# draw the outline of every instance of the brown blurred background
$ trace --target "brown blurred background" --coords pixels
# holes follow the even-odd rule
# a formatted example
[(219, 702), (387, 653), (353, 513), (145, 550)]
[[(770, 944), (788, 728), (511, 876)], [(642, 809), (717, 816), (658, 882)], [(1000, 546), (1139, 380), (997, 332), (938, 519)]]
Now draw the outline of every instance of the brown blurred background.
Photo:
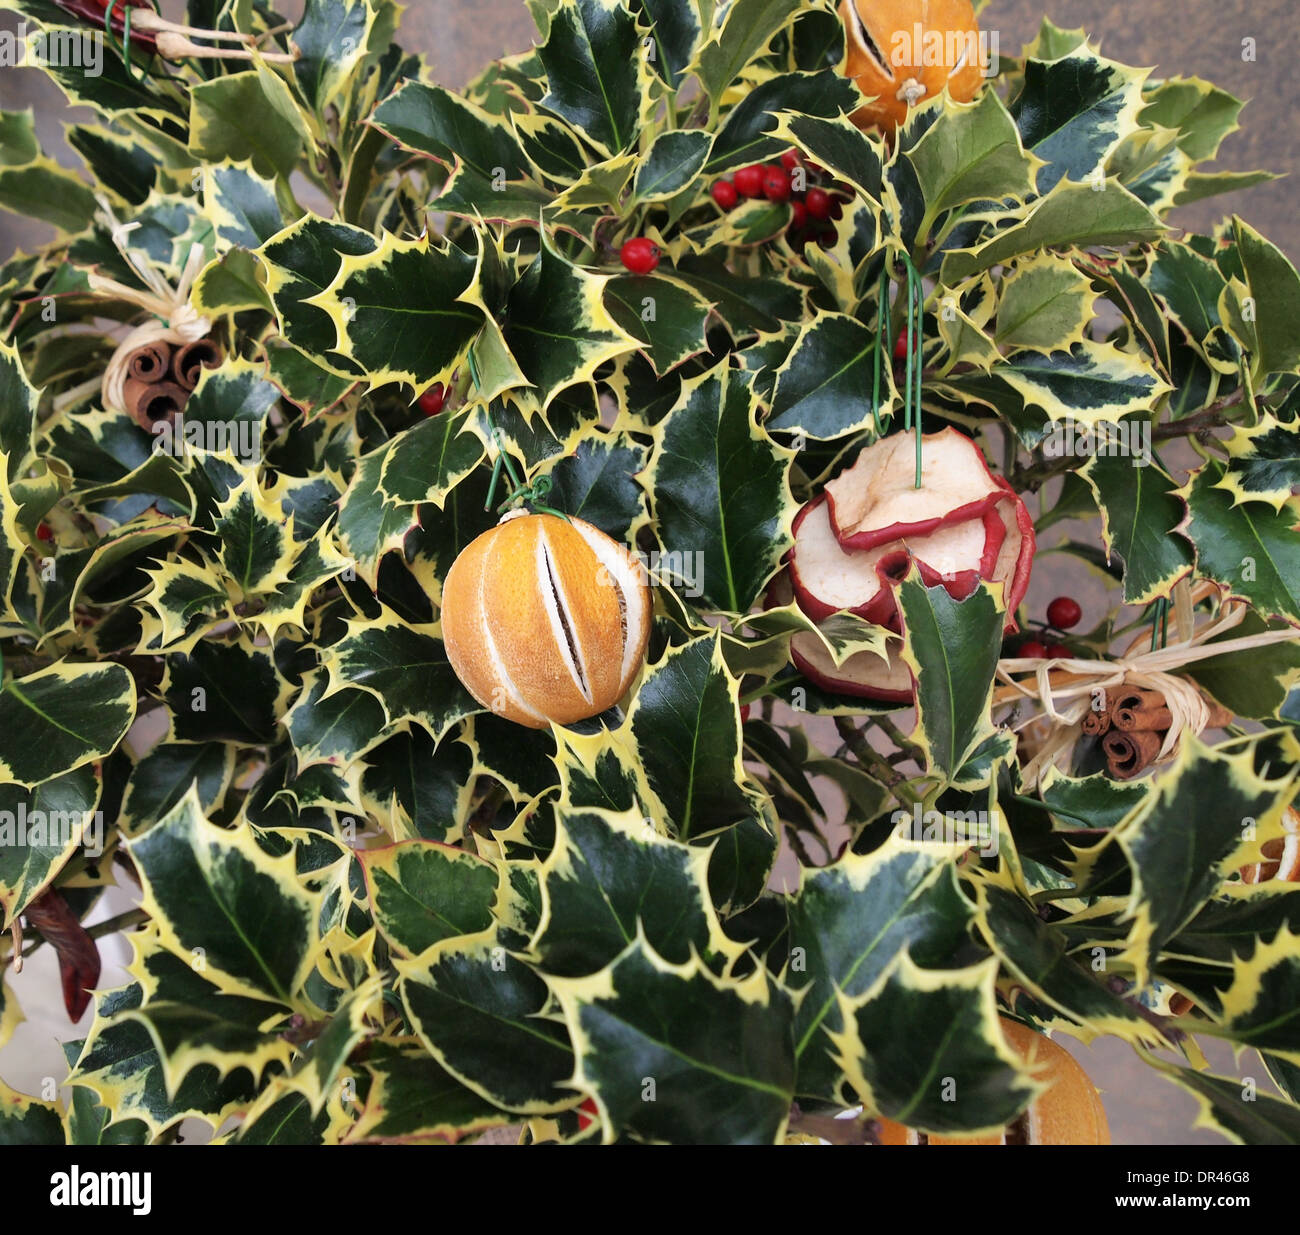
[[(1004, 54), (1015, 54), (1035, 35), (1044, 12), (1059, 26), (1086, 28), (1108, 56), (1127, 63), (1152, 67), (1157, 76), (1201, 76), (1251, 102), (1242, 115), (1243, 131), (1226, 140), (1219, 170), (1266, 169), (1289, 176), (1300, 169), (1300, 72), (1300, 23), (1296, 0), (1143, 0), (1139, 3), (1087, 0), (992, 0), (980, 19), (985, 29), (998, 31)], [(400, 36), (405, 46), (430, 54), (437, 79), (452, 88), (461, 86), (492, 58), (528, 48), (535, 29), (522, 0), (410, 0)], [(1192, 1130), (1197, 1103), (1160, 1079), (1121, 1044), (1107, 1039), (1083, 1048), (1066, 1040), (1102, 1090), (1116, 1143), (1222, 1143), (1218, 1134)], [(1296, 259), (1300, 257), (1300, 215), (1293, 206), (1291, 181), (1283, 180), (1199, 204), (1175, 215), (1176, 223), (1205, 231), (1226, 213), (1239, 212)], [(34, 107), (44, 147), (57, 159), (76, 164), (61, 137), (64, 123), (87, 118), (65, 107), (61, 94), (33, 69), (0, 69), (0, 107), (10, 110)], [(0, 213), (0, 258), (50, 239), (49, 228)], [(1262, 1091), (1270, 1088), (1257, 1057), (1247, 1054), (1239, 1070), (1256, 1078)], [(1235, 1074), (1230, 1049), (1210, 1052), (1216, 1072)], [(280, 0), (279, 9), (291, 18), (301, 12), (301, 0)], [(164, 0), (163, 11), (173, 17), (183, 13), (181, 0)], [(1243, 40), (1254, 39), (1256, 59), (1243, 59)], [(12, 29), (16, 23), (12, 14), (0, 12), (0, 29)], [(1049, 597), (1062, 575), (1054, 569), (1055, 580), (1043, 579)]]

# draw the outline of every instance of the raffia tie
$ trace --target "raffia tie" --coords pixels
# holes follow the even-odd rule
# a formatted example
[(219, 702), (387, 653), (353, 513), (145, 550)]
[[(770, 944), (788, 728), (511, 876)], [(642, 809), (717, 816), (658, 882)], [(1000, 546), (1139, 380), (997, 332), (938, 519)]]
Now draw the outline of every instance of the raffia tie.
[[(1036, 752), (1021, 771), (1028, 788), (1036, 785), (1040, 776), (1051, 766), (1064, 766), (1082, 734), (1081, 722), (1092, 709), (1095, 694), (1112, 689), (1138, 687), (1155, 691), (1163, 696), (1173, 719), (1154, 763), (1166, 763), (1176, 755), (1185, 733), (1203, 734), (1212, 718), (1211, 706), (1193, 682), (1172, 672), (1199, 661), (1282, 642), (1300, 641), (1300, 629), (1268, 631), (1215, 643), (1209, 642), (1239, 625), (1249, 609), (1243, 602), (1229, 602), (1218, 617), (1195, 631), (1184, 642), (1110, 661), (1065, 658), (1046, 660), (1012, 657), (999, 662), (997, 676), (1004, 685), (995, 691), (994, 704), (1006, 704), (1023, 698), (1038, 703), (1041, 709), (1012, 727), (1017, 731), (1036, 725), (1047, 729)], [(1032, 672), (1032, 677), (1017, 676)]]
[(126, 412), (124, 390), (130, 357), (141, 348), (160, 341), (179, 346), (200, 340), (210, 334), (211, 321), (195, 311), (189, 301), (193, 284), (204, 264), (204, 252), (201, 244), (192, 245), (180, 277), (174, 288), (153, 266), (145, 254), (128, 246), (128, 236), (141, 225), (134, 223), (120, 224), (105, 201), (101, 200), (101, 208), (111, 230), (113, 242), (144, 283), (145, 289), (132, 288), (94, 272), (87, 277), (93, 290), (136, 305), (152, 315), (153, 319), (133, 327), (120, 341), (105, 370), (101, 384), (102, 405), (106, 410)]

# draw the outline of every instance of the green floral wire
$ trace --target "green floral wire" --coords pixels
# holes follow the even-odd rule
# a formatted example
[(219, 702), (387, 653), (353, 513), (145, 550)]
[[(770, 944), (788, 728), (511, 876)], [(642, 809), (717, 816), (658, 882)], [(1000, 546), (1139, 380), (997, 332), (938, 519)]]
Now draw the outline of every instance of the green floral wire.
[[(511, 482), (512, 490), (508, 498), (496, 509), (503, 509), (527, 503), (537, 511), (568, 521), (569, 517), (566, 513), (540, 503), (537, 499), (545, 498), (551, 490), (552, 480), (550, 476), (537, 477), (531, 484), (525, 485), (515, 468), (514, 463), (505, 447), (500, 431), (493, 421), (490, 405), (485, 405), (485, 413), (496, 454), (484, 511), (492, 510), (503, 466)], [(476, 390), (481, 390), (481, 380), (475, 354), (472, 347), (467, 354), (468, 367)]]
[(882, 364), (884, 352), (887, 346), (892, 350), (889, 298), (890, 284), (888, 263), (886, 260), (881, 273), (878, 296), (879, 303), (876, 346), (874, 356), (874, 368), (872, 414), (877, 437), (883, 436), (883, 428), (879, 412), (882, 378)]
[(1153, 617), (1153, 624), (1151, 648), (1152, 652), (1167, 645), (1168, 629), (1169, 599), (1161, 598), (1156, 603), (1155, 613)]
[(908, 341), (906, 429), (915, 429), (915, 447), (916, 455), (915, 488), (920, 489), (922, 485), (923, 453), (921, 410), (923, 383), (923, 332), (924, 293), (919, 274), (908, 256), (903, 255), (906, 266), (908, 293)]
[[(128, 80), (136, 81), (133, 71), (133, 63), (130, 52), (131, 7), (129, 3), (124, 9), (123, 14), (124, 29), (120, 47)], [(122, 0), (109, 0), (104, 19), (105, 29), (111, 41), (114, 34), (111, 23), (115, 9)]]

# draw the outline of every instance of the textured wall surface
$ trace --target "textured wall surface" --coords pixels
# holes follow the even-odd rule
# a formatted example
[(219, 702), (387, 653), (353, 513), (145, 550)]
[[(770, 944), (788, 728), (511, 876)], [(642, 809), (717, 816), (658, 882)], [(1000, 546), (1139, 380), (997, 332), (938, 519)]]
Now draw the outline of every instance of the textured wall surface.
[[(1157, 0), (1123, 3), (1109, 0), (992, 0), (982, 19), (985, 28), (998, 31), (1003, 52), (1015, 53), (1035, 34), (1044, 11), (1060, 26), (1088, 28), (1105, 53), (1127, 63), (1151, 66), (1156, 76), (1202, 76), (1252, 102), (1243, 115), (1243, 131), (1225, 142), (1221, 169), (1265, 168), (1288, 175), (1300, 170), (1300, 73), (1300, 26), (1297, 0)], [(522, 0), (409, 0), (401, 38), (407, 46), (430, 54), (437, 78), (450, 87), (460, 86), (493, 57), (527, 49), (535, 30)], [(1220, 1143), (1217, 1134), (1190, 1131), (1196, 1103), (1158, 1078), (1117, 1041), (1101, 1041), (1091, 1048), (1071, 1046), (1101, 1088), (1117, 1143)], [(56, 1039), (75, 1036), (61, 1012), (54, 975), (34, 966), (13, 985), (31, 1021), (0, 1056), (0, 1071), (11, 1084), (39, 1086), (39, 1077), (61, 1070)], [(1291, 202), (1291, 181), (1285, 180), (1187, 208), (1175, 222), (1203, 231), (1228, 212), (1240, 212), (1293, 257), (1300, 258), (1300, 215)], [(0, 69), (0, 108), (35, 108), (45, 147), (58, 158), (69, 158), (59, 136), (66, 121), (87, 118), (66, 108), (60, 94), (33, 70)], [(0, 255), (48, 240), (48, 229), (0, 214)], [(104, 987), (121, 980), (125, 948), (106, 956)], [(1067, 582), (1059, 576), (1035, 581), (1038, 606)], [(1234, 1072), (1230, 1050), (1210, 1051), (1216, 1070)], [(1268, 1086), (1257, 1060), (1247, 1055), (1243, 1068)], [(1255, 39), (1257, 59), (1243, 60), (1243, 39)], [(302, 7), (297, 0), (282, 0), (279, 9), (292, 15)], [(175, 16), (184, 5), (168, 0), (162, 9)], [(0, 29), (13, 28), (12, 15), (0, 13)], [(39, 1005), (36, 991), (52, 994), (48, 1007)]]

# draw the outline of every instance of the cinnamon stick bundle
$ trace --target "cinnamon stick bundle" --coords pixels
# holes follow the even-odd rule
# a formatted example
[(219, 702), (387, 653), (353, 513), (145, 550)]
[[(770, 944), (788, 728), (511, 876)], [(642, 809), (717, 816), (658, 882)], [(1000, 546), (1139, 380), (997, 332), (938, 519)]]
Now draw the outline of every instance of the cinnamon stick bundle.
[(1085, 735), (1094, 736), (1101, 736), (1108, 732), (1112, 725), (1112, 717), (1109, 705), (1105, 709), (1090, 711), (1084, 718), (1081, 724), (1082, 731)]
[(1167, 732), (1173, 723), (1172, 714), (1163, 695), (1156, 691), (1139, 688), (1133, 688), (1114, 693), (1114, 697), (1108, 696), (1114, 727), (1124, 732)]
[(140, 426), (148, 431), (152, 431), (155, 425), (164, 422), (173, 423), (184, 408), (190, 393), (177, 384), (166, 381), (146, 381), (135, 378), (128, 378), (124, 386), (124, 398), (127, 411)]
[(1142, 774), (1156, 760), (1164, 741), (1164, 734), (1154, 730), (1136, 730), (1125, 732), (1112, 728), (1103, 739), (1103, 750), (1107, 758), (1109, 774), (1115, 779), (1123, 781), (1131, 780)]
[(211, 369), (219, 366), (222, 359), (222, 353), (216, 344), (210, 339), (205, 338), (185, 345), (177, 350), (172, 358), (171, 369), (173, 380), (187, 391), (195, 390), (204, 369)]
[(158, 341), (139, 348), (129, 356), (126, 363), (128, 377), (146, 382), (155, 382), (164, 380), (171, 366), (173, 349), (167, 341)]

